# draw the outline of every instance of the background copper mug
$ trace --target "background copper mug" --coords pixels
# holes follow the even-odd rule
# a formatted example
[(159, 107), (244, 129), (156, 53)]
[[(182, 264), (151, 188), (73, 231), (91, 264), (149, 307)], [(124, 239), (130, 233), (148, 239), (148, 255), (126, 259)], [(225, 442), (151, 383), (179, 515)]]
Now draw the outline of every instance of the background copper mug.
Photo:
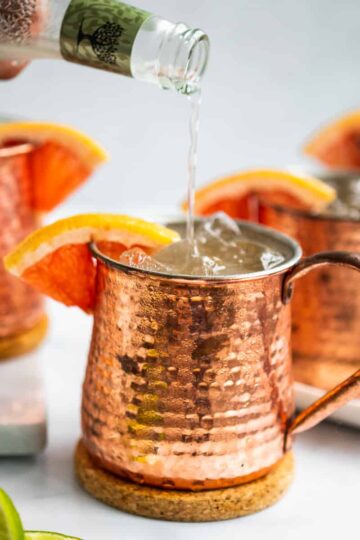
[[(38, 218), (32, 209), (31, 192), (31, 176), (29, 164), (29, 156), (32, 150), (32, 146), (28, 144), (23, 144), (0, 149), (0, 359), (11, 355), (13, 351), (12, 340), (36, 327), (44, 318), (44, 310), (41, 296), (30, 287), (5, 271), (2, 261), (3, 256), (10, 252), (13, 248), (39, 225)], [(32, 340), (28, 338), (27, 343), (22, 343), (21, 346), (32, 344)]]
[[(360, 372), (308, 409), (293, 422), (294, 405), (290, 345), (290, 298), (294, 279), (314, 267), (333, 262), (333, 255), (326, 254), (298, 262), (302, 254), (297, 243), (286, 236), (261, 226), (243, 222), (240, 226), (267, 246), (274, 246), (284, 254), (286, 261), (275, 269), (244, 275), (212, 279), (172, 276), (127, 267), (110, 258), (101, 246), (91, 245), (92, 252), (97, 260), (97, 295), (92, 339), (83, 391), (82, 410), (83, 441), (92, 458), (104, 468), (137, 482), (169, 488), (199, 490), (240, 484), (264, 475), (280, 460), (292, 443), (292, 433), (312, 426), (360, 391)], [(360, 259), (357, 255), (339, 254), (336, 261), (360, 270)]]
[[(293, 301), (292, 342), (295, 380), (326, 389), (330, 388), (360, 367), (360, 334), (359, 330), (360, 312), (360, 274), (347, 272), (342, 266), (326, 267), (308, 275), (301, 280), (296, 288)], [(300, 243), (305, 256), (311, 255), (320, 251), (335, 250), (347, 250), (360, 252), (360, 219), (330, 216), (319, 216), (278, 206), (260, 205), (260, 222), (272, 227), (293, 237)], [(351, 194), (351, 184), (354, 179), (353, 175), (322, 175), (338, 189), (346, 190), (360, 209), (360, 182), (357, 183), (358, 190)]]

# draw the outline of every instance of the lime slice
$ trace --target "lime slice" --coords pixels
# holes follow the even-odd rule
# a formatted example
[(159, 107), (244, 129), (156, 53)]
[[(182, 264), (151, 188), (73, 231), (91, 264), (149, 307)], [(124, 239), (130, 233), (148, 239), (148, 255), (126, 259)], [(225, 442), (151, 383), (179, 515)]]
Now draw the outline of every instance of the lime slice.
[(18, 513), (12, 501), (5, 491), (0, 488), (0, 540), (24, 540), (24, 533), (22, 524)]
[[(25, 534), (25, 540), (81, 540), (78, 538), (74, 537), (52, 532), (36, 531), (26, 531)], [(0, 536), (0, 540), (2, 540), (1, 538)]]

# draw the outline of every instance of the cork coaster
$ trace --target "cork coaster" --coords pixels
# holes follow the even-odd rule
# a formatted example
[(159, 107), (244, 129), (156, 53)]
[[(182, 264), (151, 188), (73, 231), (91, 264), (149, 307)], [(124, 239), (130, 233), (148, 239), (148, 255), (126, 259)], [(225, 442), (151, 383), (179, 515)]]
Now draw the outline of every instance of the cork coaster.
[(48, 320), (47, 316), (43, 316), (39, 322), (31, 329), (15, 335), (4, 338), (0, 338), (0, 361), (27, 353), (37, 347), (44, 338), (47, 332), (48, 326)]
[(81, 440), (75, 451), (75, 469), (77, 477), (86, 491), (97, 499), (120, 510), (130, 513), (151, 518), (176, 521), (200, 522), (222, 520), (248, 515), (262, 510), (276, 503), (283, 495), (293, 480), (294, 474), (294, 460), (292, 452), (287, 453), (275, 468), (266, 476), (247, 484), (228, 488), (196, 492), (167, 490), (136, 484), (120, 478), (102, 469), (95, 465)]

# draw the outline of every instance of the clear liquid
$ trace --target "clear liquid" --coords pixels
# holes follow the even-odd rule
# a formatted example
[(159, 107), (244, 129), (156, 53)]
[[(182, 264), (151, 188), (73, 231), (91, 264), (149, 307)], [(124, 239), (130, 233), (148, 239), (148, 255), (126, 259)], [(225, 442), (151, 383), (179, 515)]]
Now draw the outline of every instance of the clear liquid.
[(134, 248), (123, 253), (119, 260), (126, 265), (169, 274), (208, 277), (239, 275), (271, 269), (283, 263), (286, 258), (281, 249), (264, 243), (264, 239), (253, 234), (249, 236), (246, 231), (241, 229), (237, 223), (223, 213), (218, 213), (202, 222), (196, 227), (194, 237), (197, 248), (197, 253), (189, 251), (189, 242), (186, 238), (165, 248), (150, 256), (139, 248)]

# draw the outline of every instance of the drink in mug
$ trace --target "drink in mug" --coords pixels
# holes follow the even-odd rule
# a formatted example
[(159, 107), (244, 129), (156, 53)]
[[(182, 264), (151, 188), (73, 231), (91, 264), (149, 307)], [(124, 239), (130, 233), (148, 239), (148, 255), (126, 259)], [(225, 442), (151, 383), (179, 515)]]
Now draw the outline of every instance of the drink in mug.
[(0, 360), (28, 351), (37, 345), (45, 335), (47, 325), (42, 296), (30, 286), (17, 280), (4, 269), (2, 258), (26, 236), (39, 226), (39, 219), (32, 206), (32, 201), (30, 157), (33, 147), (29, 144), (19, 144), (8, 147), (0, 148), (0, 296)]
[(67, 126), (41, 122), (8, 120), (0, 123), (0, 359), (12, 357), (27, 352), (40, 342), (45, 334), (47, 323), (42, 298), (35, 289), (11, 276), (4, 267), (3, 258), (21, 241), (41, 225), (41, 217), (45, 212), (49, 212), (67, 197), (107, 158), (102, 148), (87, 136)]
[[(359, 391), (360, 372), (292, 422), (294, 403), (292, 381), (290, 338), (290, 301), (294, 281), (313, 268), (333, 262), (333, 254), (323, 254), (300, 261), (301, 252), (297, 243), (273, 230), (244, 222), (236, 223), (222, 216), (196, 223), (194, 245), (189, 247), (185, 235), (185, 223), (169, 224), (182, 233), (184, 240), (160, 251), (151, 257), (138, 248), (128, 250), (118, 257), (96, 242), (90, 248), (97, 261), (97, 284), (92, 341), (84, 387), (82, 411), (83, 443), (91, 456), (106, 469), (137, 482), (168, 488), (198, 490), (238, 485), (264, 475), (280, 461), (291, 444), (292, 433), (311, 427)], [(360, 270), (360, 256), (337, 253), (339, 263)]]
[(259, 272), (273, 269), (284, 262), (284, 255), (278, 248), (276, 242), (266, 244), (262, 243), (262, 236), (242, 229), (237, 222), (220, 212), (210, 218), (196, 224), (192, 243), (186, 235), (180, 242), (174, 243), (152, 256), (148, 255), (138, 247), (125, 252), (121, 255), (120, 262), (144, 269), (177, 275), (185, 275), (203, 278), (210, 277), (220, 277)]

